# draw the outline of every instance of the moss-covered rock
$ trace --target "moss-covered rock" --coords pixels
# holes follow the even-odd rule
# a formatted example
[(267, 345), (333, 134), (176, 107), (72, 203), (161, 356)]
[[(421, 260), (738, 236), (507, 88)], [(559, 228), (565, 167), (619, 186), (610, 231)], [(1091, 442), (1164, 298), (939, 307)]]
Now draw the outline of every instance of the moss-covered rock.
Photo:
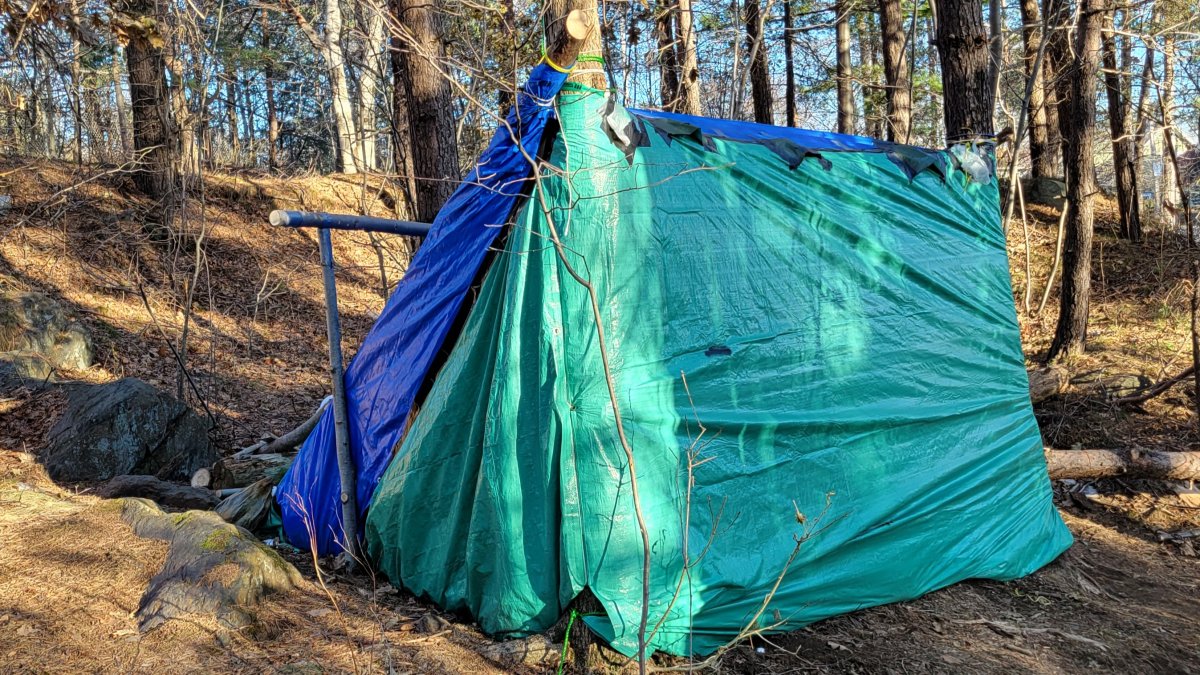
[(140, 630), (148, 631), (169, 620), (192, 615), (211, 616), (228, 629), (241, 629), (254, 622), (253, 608), (265, 594), (276, 592), (287, 592), (303, 584), (302, 577), (294, 567), (243, 529), (226, 522), (214, 513), (205, 511), (190, 511), (185, 514), (165, 514), (154, 503), (144, 499), (129, 498), (120, 500), (123, 518), (138, 536), (169, 541), (170, 548), (162, 570), (153, 577), (141, 600), (137, 613)]

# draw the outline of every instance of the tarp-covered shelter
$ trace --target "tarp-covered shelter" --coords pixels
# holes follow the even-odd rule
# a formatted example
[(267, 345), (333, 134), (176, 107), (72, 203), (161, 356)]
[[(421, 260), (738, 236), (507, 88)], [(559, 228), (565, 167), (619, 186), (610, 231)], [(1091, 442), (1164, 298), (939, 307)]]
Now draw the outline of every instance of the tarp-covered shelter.
[[(984, 147), (934, 151), (833, 134), (624, 109), (607, 94), (567, 83), (563, 74), (539, 65), (508, 121), (444, 210), (346, 373), (349, 419), (367, 553), (388, 578), (448, 609), (468, 611), (491, 634), (524, 634), (547, 629), (586, 588), (605, 608), (586, 623), (623, 653), (635, 653), (642, 600), (643, 543), (634, 508), (631, 473), (608, 389), (615, 395), (650, 541), (650, 648), (677, 654), (709, 653), (750, 625), (787, 631), (837, 613), (909, 598), (969, 578), (1011, 579), (1030, 573), (1062, 552), (1072, 540), (1054, 508), (1037, 425), (1031, 409), (989, 151)], [(324, 416), (276, 493), (287, 535), (297, 545), (337, 550), (338, 482), (331, 415)]]

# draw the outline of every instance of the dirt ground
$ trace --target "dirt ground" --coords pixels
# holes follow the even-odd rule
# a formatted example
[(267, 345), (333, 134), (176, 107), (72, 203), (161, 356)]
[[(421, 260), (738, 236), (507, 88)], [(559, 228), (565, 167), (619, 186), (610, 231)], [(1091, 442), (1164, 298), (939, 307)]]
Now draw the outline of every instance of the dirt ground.
[[(84, 320), (96, 338), (97, 366), (60, 376), (101, 382), (132, 374), (172, 392), (177, 369), (165, 342), (178, 338), (193, 277), (189, 363), (201, 395), (221, 424), (214, 439), (225, 453), (254, 441), (265, 431), (280, 434), (304, 419), (326, 392), (322, 303), (315, 241), (305, 233), (272, 230), (265, 214), (274, 207), (389, 214), (388, 186), (345, 177), (209, 176), (202, 201), (189, 204), (188, 231), (164, 245), (147, 225), (153, 208), (132, 195), (124, 181), (45, 161), (30, 167), (0, 160), (0, 193), (15, 195), (13, 211), (0, 217), (0, 275), (9, 283), (52, 294)], [(368, 576), (316, 575), (311, 557), (284, 551), (310, 581), (299, 592), (267, 598), (253, 631), (231, 632), (203, 622), (176, 622), (141, 636), (133, 618), (141, 593), (164, 560), (166, 545), (134, 536), (108, 503), (89, 496), (85, 486), (55, 486), (36, 463), (39, 439), (58, 402), (53, 395), (22, 391), (0, 395), (0, 672), (441, 673), (548, 672), (558, 664), (553, 654), (539, 665), (506, 668), (482, 656), (493, 642), (469, 624)], [(885, 672), (1185, 672), (1200, 669), (1200, 540), (1160, 541), (1160, 534), (1200, 528), (1200, 502), (1181, 485), (1115, 481), (1055, 484), (1056, 500), (1077, 541), (1060, 559), (1029, 577), (1008, 583), (971, 580), (920, 598), (823, 621), (804, 630), (740, 644), (706, 666), (720, 673)], [(1111, 401), (1190, 365), (1190, 256), (1177, 235), (1152, 229), (1140, 245), (1115, 239), (1112, 204), (1102, 199), (1096, 258), (1096, 294), (1088, 353), (1071, 362), (1071, 390), (1036, 409), (1046, 442), (1055, 447), (1142, 447), (1169, 450), (1196, 449), (1200, 443), (1191, 387), (1185, 383), (1139, 407), (1120, 407)], [(1053, 291), (1043, 312), (1037, 313), (1055, 246), (1057, 211), (1030, 207), (1028, 268), (1024, 231), (1018, 218), (1010, 230), (1010, 261), (1026, 353), (1034, 363), (1047, 349), (1057, 311)], [(380, 268), (393, 285), (405, 268), (407, 242), (348, 235), (337, 239), (346, 348), (352, 352), (382, 306)], [(653, 667), (679, 670), (690, 664), (680, 659), (656, 659)], [(202, 234), (200, 265), (196, 273), (195, 241)]]

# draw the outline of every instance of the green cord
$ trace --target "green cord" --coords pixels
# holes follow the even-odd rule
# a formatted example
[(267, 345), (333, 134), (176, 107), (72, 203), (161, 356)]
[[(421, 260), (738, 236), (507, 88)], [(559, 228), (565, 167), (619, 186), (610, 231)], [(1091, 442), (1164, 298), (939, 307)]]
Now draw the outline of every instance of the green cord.
[(576, 62), (591, 63), (597, 63), (604, 64), (605, 62), (603, 57), (599, 55), (580, 55), (576, 58)]
[(560, 661), (557, 671), (557, 675), (562, 675), (566, 659), (570, 633), (574, 622), (578, 614), (576, 610), (572, 609), (563, 639)]

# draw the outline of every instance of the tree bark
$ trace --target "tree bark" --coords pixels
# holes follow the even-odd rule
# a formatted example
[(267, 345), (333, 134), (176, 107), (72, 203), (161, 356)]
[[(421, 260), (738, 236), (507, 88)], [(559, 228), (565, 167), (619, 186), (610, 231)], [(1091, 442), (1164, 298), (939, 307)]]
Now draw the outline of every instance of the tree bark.
[(237, 111), (237, 102), (235, 82), (235, 73), (226, 72), (225, 91), (226, 129), (230, 147), (230, 155), (229, 166), (234, 167), (239, 165), (241, 149)]
[(1037, 56), (1044, 34), (1037, 0), (1019, 0), (1023, 26), (1024, 51), (1023, 55), (1025, 77), (1033, 80), (1027, 105), (1027, 116), (1030, 133), (1031, 174), (1035, 178), (1052, 178), (1061, 176), (1061, 157), (1057, 142), (1057, 113), (1051, 123), (1049, 114), (1057, 108), (1047, 104), (1046, 82), (1050, 81), (1046, 75), (1053, 70), (1050, 60), (1044, 54), (1040, 68), (1034, 72)]
[(789, 127), (797, 127), (795, 99), (796, 95), (795, 82), (793, 43), (793, 22), (791, 8), (791, 0), (783, 0), (783, 33), (785, 76), (785, 124)]
[(341, 40), (343, 21), (340, 0), (326, 0), (325, 11), (325, 33), (322, 47), (329, 74), (332, 99), (332, 106), (338, 138), (339, 167), (344, 174), (355, 174), (359, 169), (359, 159), (362, 155), (351, 102), (350, 92)]
[[(132, 147), (130, 128), (130, 122), (131, 114), (129, 110), (129, 105), (122, 86), (118, 55), (121, 51), (119, 47), (114, 49), (114, 55), (112, 61), (111, 75), (114, 94), (114, 105), (117, 115), (117, 122), (121, 157), (127, 159), (131, 153)], [(126, 60), (128, 63), (128, 57), (126, 53)]]
[(1096, 110), (1096, 85), (1101, 46), (1101, 36), (1106, 0), (1080, 0), (1069, 115), (1071, 135), (1067, 140), (1066, 168), (1068, 175), (1067, 198), (1069, 209), (1064, 245), (1063, 261), (1064, 271), (1057, 327), (1047, 360), (1081, 353), (1084, 348), (1089, 314), (1094, 200), (1096, 189), (1093, 154)]
[(166, 64), (156, 23), (147, 24), (138, 20), (144, 18), (158, 19), (154, 0), (119, 0), (116, 9), (130, 20), (127, 34), (126, 54), (130, 89), (133, 148), (137, 165), (133, 172), (134, 181), (143, 192), (155, 200), (163, 201), (172, 195), (176, 185), (177, 147), (177, 131), (171, 115), (166, 77)]
[(856, 125), (855, 105), (852, 85), (853, 77), (850, 47), (850, 3), (846, 0), (837, 0), (834, 5), (835, 17), (836, 52), (836, 78), (838, 114), (837, 119), (837, 132), (844, 134), (854, 134)]
[(773, 125), (773, 100), (768, 61), (768, 48), (763, 35), (764, 22), (761, 13), (760, 0), (744, 0), (744, 7), (747, 37), (747, 48), (750, 55), (750, 69), (751, 91), (755, 122)]
[(1127, 126), (1128, 101), (1124, 96), (1125, 89), (1117, 61), (1115, 12), (1110, 12), (1108, 20), (1112, 29), (1104, 31), (1102, 42), (1103, 60), (1113, 154), (1115, 181), (1120, 217), (1120, 236), (1135, 242), (1140, 241), (1141, 233), (1136, 171), (1132, 159), (1134, 150), (1130, 147), (1132, 140)]
[(373, 171), (378, 168), (377, 155), (377, 128), (378, 124), (377, 101), (378, 84), (384, 71), (384, 45), (386, 38), (385, 18), (382, 9), (373, 2), (365, 2), (362, 10), (366, 13), (366, 42), (363, 50), (364, 54), (359, 86), (359, 121), (358, 128), (361, 135), (360, 148), (361, 152), (360, 165), (364, 170)]
[(981, 137), (990, 137), (993, 132), (992, 114), (994, 99), (990, 84), (990, 61), (987, 33), (983, 23), (983, 8), (980, 0), (949, 0), (938, 3), (936, 36), (943, 81), (945, 126), (948, 145)]
[(692, 0), (677, 0), (677, 10), (676, 14), (677, 28), (678, 59), (680, 67), (680, 98), (678, 112), (697, 116), (701, 114), (699, 79), (697, 60), (697, 51), (692, 4)]
[(889, 141), (907, 143), (911, 134), (911, 101), (908, 65), (905, 50), (904, 16), (899, 0), (879, 0), (879, 10), (887, 105), (887, 137)]
[(410, 145), (415, 182), (416, 219), (432, 223), (438, 211), (456, 188), (460, 177), (454, 111), (448, 76), (439, 69), (445, 58), (441, 5), (423, 0), (393, 0), (392, 9), (401, 27), (400, 71), (405, 97), (411, 138), (421, 140)]
[(1050, 479), (1078, 479), (1083, 480), (1118, 477), (1164, 480), (1200, 480), (1200, 452), (1176, 452), (1127, 449), (1102, 449), (1062, 450), (1046, 448), (1045, 453)]
[(676, 55), (676, 40), (674, 32), (675, 21), (673, 16), (674, 8), (668, 0), (660, 0), (656, 6), (654, 18), (657, 47), (661, 106), (663, 110), (677, 112), (677, 105), (679, 98), (679, 73)]
[(1069, 0), (1044, 0), (1043, 9), (1048, 21), (1049, 37), (1044, 61), (1047, 68), (1045, 80), (1046, 86), (1048, 125), (1052, 134), (1052, 144), (1057, 157), (1063, 160), (1063, 180), (1069, 180), (1069, 169), (1066, 165), (1067, 145), (1069, 141), (1071, 120), (1070, 107), (1072, 82), (1075, 76), (1075, 63), (1072, 57), (1073, 52), (1069, 41), (1072, 30), (1070, 23), (1071, 14)]
[(265, 90), (264, 94), (267, 112), (268, 170), (273, 171), (279, 167), (278, 155), (279, 127), (275, 96), (275, 81), (274, 56), (271, 52), (270, 32), (267, 20), (267, 12), (263, 11), (260, 15), (260, 23), (262, 47), (266, 57), (264, 67)]
[(244, 487), (261, 480), (268, 478), (278, 481), (294, 461), (294, 455), (269, 454), (257, 454), (241, 458), (229, 457), (223, 458), (214, 465), (212, 473), (212, 486), (213, 490)]

